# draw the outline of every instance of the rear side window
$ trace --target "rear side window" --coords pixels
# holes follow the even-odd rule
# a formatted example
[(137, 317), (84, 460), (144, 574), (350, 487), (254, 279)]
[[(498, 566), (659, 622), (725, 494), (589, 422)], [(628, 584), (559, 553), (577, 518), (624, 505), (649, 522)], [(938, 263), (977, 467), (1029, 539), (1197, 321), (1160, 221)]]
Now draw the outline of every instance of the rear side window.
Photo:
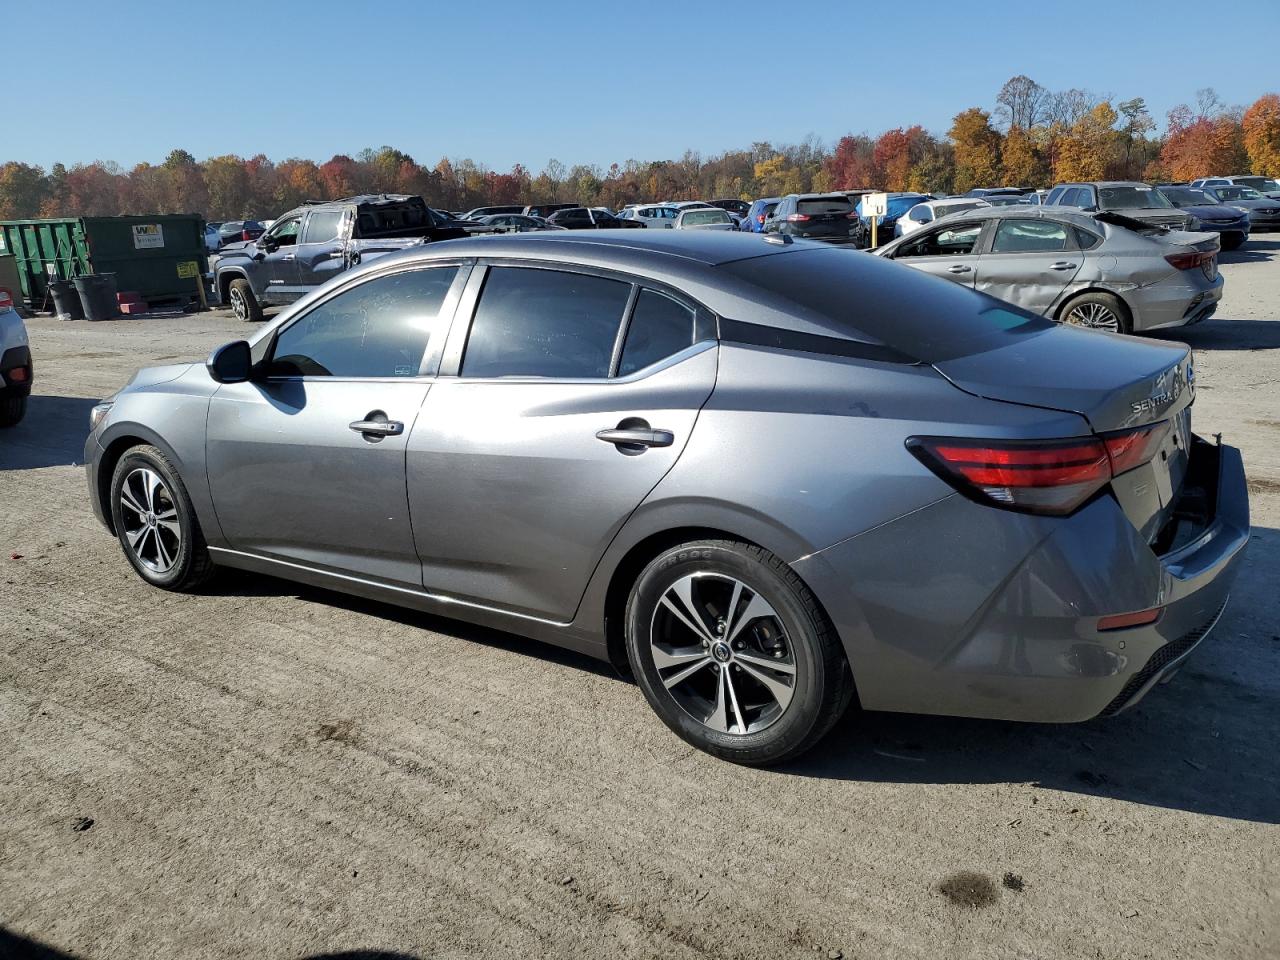
[(777, 306), (818, 333), (881, 344), (924, 362), (932, 363), (995, 348), (1024, 335), (1053, 328), (1052, 322), (949, 282), (945, 282), (873, 256), (835, 249), (804, 249), (727, 263), (716, 268), (744, 283), (744, 295), (751, 298), (753, 286), (762, 292), (754, 298)]
[(683, 304), (663, 294), (645, 288), (640, 293), (629, 325), (618, 371), (618, 376), (625, 376), (647, 367), (690, 346), (695, 340), (695, 312)]
[(1082, 250), (1090, 249), (1100, 243), (1102, 238), (1091, 232), (1082, 228), (1074, 227), (1077, 243)]
[(1063, 224), (1047, 220), (1009, 219), (1000, 221), (996, 231), (992, 247), (993, 252), (1013, 253), (1059, 251), (1067, 249), (1069, 244), (1067, 230)]
[(339, 235), (340, 229), (345, 213), (341, 210), (321, 211), (312, 212), (309, 216), (305, 230), (304, 243), (321, 243), (336, 239)]
[(410, 271), (375, 278), (346, 291), (315, 307), (281, 332), (276, 342), (270, 372), (271, 376), (398, 377), (417, 376), (443, 301), (458, 271), (454, 266)]
[(460, 375), (467, 377), (493, 377), (516, 376), (567, 378), (607, 378), (614, 345), (631, 289), (630, 284), (605, 278), (559, 271), (512, 267), (494, 267), (489, 270), (467, 341)]
[(932, 231), (917, 239), (904, 244), (894, 255), (895, 259), (900, 258), (928, 256), (959, 256), (971, 254), (975, 248), (982, 229), (981, 224), (963, 224)]

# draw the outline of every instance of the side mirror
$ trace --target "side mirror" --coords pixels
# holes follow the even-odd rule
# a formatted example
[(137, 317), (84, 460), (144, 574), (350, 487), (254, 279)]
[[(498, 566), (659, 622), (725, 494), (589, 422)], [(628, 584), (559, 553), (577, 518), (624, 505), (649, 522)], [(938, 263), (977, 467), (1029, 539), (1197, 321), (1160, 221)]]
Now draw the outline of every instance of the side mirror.
[(205, 364), (212, 379), (219, 383), (236, 383), (249, 381), (252, 367), (251, 347), (247, 341), (239, 340), (221, 346), (213, 352)]
[(265, 236), (259, 241), (258, 246), (266, 250), (266, 252), (271, 253), (278, 249), (279, 245), (274, 237)]

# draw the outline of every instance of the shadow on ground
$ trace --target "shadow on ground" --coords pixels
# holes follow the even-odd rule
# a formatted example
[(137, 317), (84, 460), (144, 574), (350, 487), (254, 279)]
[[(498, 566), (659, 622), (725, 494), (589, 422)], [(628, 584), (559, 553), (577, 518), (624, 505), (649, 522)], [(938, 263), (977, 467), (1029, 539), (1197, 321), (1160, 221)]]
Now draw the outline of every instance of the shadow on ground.
[(0, 470), (17, 470), (81, 464), (83, 458), (84, 444), (89, 432), (89, 412), (99, 400), (86, 398), (34, 395), (29, 400), (26, 416), (17, 426), (0, 431)]
[[(65, 952), (36, 940), (15, 933), (0, 926), (0, 958), (7, 960), (81, 960), (77, 955)], [(421, 960), (417, 955), (393, 951), (375, 950), (352, 950), (338, 952), (307, 955), (300, 960)]]
[(1212, 319), (1195, 325), (1150, 332), (1143, 335), (1155, 340), (1176, 341), (1186, 344), (1196, 350), (1224, 350), (1247, 351), (1266, 350), (1280, 348), (1280, 321)]
[(1280, 235), (1274, 234), (1253, 234), (1244, 246), (1234, 251), (1222, 251), (1219, 255), (1220, 262), (1226, 264), (1257, 262), (1268, 262), (1280, 258)]

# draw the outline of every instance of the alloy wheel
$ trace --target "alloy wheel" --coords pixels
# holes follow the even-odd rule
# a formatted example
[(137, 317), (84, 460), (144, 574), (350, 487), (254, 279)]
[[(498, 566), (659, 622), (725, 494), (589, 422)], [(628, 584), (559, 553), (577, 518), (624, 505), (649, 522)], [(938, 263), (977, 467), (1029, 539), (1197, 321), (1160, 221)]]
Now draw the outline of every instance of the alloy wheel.
[(655, 608), (650, 631), (650, 650), (656, 671), (669, 694), (685, 712), (714, 732), (736, 735), (754, 734), (772, 725), (786, 712), (795, 691), (797, 666), (792, 645), (778, 614), (767, 600), (744, 582), (724, 574), (705, 572), (683, 576), (666, 589)]
[(153, 573), (162, 574), (169, 572), (179, 559), (182, 543), (182, 532), (178, 517), (177, 506), (172, 493), (160, 475), (152, 469), (141, 467), (132, 471), (125, 477), (120, 489), (121, 518), (128, 547), (137, 561)]
[(1084, 302), (1071, 309), (1065, 318), (1066, 322), (1092, 329), (1115, 332), (1119, 332), (1120, 328), (1119, 318), (1113, 311), (1104, 304), (1096, 302)]
[(243, 294), (240, 290), (233, 288), (230, 292), (230, 299), (233, 313), (237, 320), (244, 321), (248, 320), (248, 305)]

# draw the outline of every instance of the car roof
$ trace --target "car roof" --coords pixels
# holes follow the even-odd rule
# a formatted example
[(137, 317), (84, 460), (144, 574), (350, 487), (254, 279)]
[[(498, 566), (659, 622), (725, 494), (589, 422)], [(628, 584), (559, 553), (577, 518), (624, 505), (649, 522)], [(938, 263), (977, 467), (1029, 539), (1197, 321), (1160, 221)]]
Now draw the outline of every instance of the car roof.
[(580, 232), (574, 231), (528, 235), (513, 234), (473, 237), (431, 243), (379, 258), (371, 263), (383, 263), (392, 256), (489, 257), (547, 259), (568, 262), (612, 263), (621, 268), (632, 262), (638, 253), (662, 259), (682, 260), (712, 266), (748, 258), (779, 253), (799, 245), (767, 240), (760, 234), (729, 232), (693, 232), (688, 234), (674, 231), (621, 229)]
[(1035, 205), (1007, 205), (981, 207), (955, 215), (959, 219), (1003, 219), (1007, 218), (1052, 220), (1072, 224), (1095, 231), (1100, 230), (1100, 225), (1094, 217), (1087, 214), (1071, 212), (1071, 208), (1053, 207), (1046, 207)]

